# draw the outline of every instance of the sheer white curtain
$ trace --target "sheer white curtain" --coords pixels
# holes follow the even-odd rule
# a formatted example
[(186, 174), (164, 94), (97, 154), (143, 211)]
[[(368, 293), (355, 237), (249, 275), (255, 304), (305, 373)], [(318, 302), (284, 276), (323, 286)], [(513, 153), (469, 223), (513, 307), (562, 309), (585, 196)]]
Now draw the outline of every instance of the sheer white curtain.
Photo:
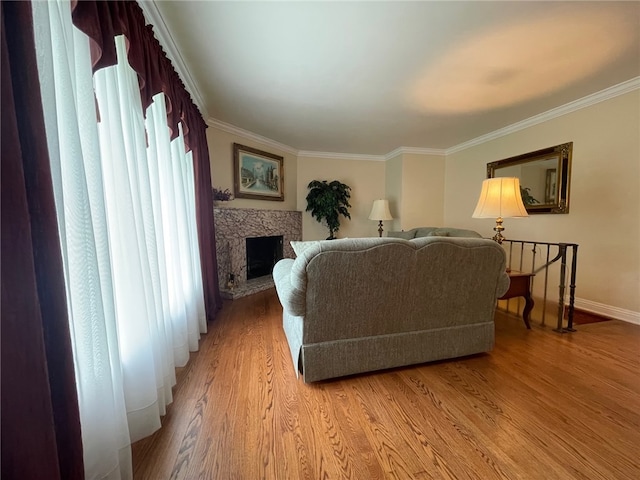
[(68, 3), (33, 2), (33, 8), (39, 75), (61, 242), (73, 347), (83, 442), (85, 470), (88, 478), (132, 478), (130, 446), (118, 344), (101, 167), (88, 40), (84, 35), (72, 27)]
[[(206, 329), (195, 221), (193, 171), (190, 154), (185, 153), (182, 135), (170, 142), (163, 95), (157, 95), (144, 120), (136, 75), (127, 63), (123, 38), (116, 39), (120, 63), (92, 74), (88, 38), (72, 26), (69, 1), (33, 3), (39, 71), (64, 264), (84, 448), (86, 478), (132, 479), (130, 444), (160, 428), (160, 417), (172, 400), (171, 388), (175, 383), (174, 367), (186, 364), (190, 351), (197, 350), (199, 335)], [(96, 98), (99, 106), (101, 123), (96, 124)]]
[(127, 63), (124, 37), (117, 37), (116, 42), (119, 61), (115, 66), (99, 70), (94, 76), (95, 88), (101, 119), (99, 126), (104, 175), (115, 290), (119, 330), (129, 422), (132, 440), (146, 436), (164, 409), (163, 397), (171, 401), (171, 387), (175, 382), (174, 367), (186, 365), (190, 351), (197, 350), (200, 333), (206, 329), (200, 269), (193, 270), (200, 260), (189, 233), (195, 227), (194, 198), (187, 195), (194, 178), (187, 178), (185, 165), (188, 160), (182, 135), (170, 142), (163, 94), (157, 94), (147, 114), (148, 149), (136, 74)]

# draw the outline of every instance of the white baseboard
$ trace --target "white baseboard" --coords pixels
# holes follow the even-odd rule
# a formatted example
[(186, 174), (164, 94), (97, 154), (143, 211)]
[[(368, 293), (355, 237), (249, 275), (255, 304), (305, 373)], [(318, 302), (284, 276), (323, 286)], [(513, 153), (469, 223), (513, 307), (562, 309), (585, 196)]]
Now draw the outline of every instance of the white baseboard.
[[(578, 309), (594, 313), (605, 317), (624, 321), (635, 324), (640, 325), (640, 312), (637, 312), (584, 299), (575, 298), (574, 307)], [(568, 298), (566, 303), (568, 305)]]

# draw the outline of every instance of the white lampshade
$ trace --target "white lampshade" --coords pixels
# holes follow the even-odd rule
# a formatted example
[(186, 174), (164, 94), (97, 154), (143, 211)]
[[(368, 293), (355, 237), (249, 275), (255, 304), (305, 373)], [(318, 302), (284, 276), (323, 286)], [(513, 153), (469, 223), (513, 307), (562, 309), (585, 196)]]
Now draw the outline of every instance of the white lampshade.
[(393, 218), (390, 213), (388, 200), (384, 199), (374, 200), (373, 206), (370, 214), (368, 218), (371, 220), (376, 220), (380, 221), (387, 220), (392, 220)]
[(527, 217), (528, 214), (522, 200), (519, 178), (515, 177), (497, 177), (483, 180), (482, 188), (479, 199), (472, 217), (477, 218), (490, 218)]

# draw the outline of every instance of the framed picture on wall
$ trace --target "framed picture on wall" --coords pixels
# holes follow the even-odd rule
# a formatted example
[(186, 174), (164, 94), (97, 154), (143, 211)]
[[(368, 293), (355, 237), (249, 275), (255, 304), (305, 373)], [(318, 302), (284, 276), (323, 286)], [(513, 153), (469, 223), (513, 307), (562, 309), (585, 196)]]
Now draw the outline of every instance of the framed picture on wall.
[(234, 192), (235, 198), (244, 198), (277, 201), (284, 201), (284, 182), (283, 157), (239, 144), (233, 143), (234, 169)]

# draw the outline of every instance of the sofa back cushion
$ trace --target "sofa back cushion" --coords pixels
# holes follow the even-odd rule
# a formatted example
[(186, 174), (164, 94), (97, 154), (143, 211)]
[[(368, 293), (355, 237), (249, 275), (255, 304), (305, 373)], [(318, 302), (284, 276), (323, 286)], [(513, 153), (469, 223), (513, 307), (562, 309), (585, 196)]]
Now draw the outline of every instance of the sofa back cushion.
[(392, 238), (399, 238), (409, 240), (415, 238), (416, 233), (416, 229), (411, 229), (413, 230), (405, 231), (390, 231), (387, 233), (387, 237)]
[[(464, 229), (452, 228), (448, 227), (446, 228), (439, 228), (431, 230), (426, 236), (444, 236), (448, 237), (469, 238), (483, 238), (478, 232), (472, 230)], [(416, 239), (418, 237), (424, 235), (416, 235)]]
[(410, 240), (414, 238), (418, 238), (430, 236), (449, 237), (478, 238), (483, 238), (478, 232), (472, 230), (448, 227), (420, 227), (405, 231), (391, 231), (387, 233), (387, 237), (400, 238)]
[[(421, 227), (415, 229), (416, 233), (414, 238), (417, 238), (429, 236), (435, 231), (436, 231), (440, 228), (437, 227)], [(445, 235), (441, 235), (439, 236), (443, 236)]]
[(306, 301), (304, 343), (407, 332), (425, 329), (425, 318), (429, 318), (429, 329), (492, 321), (496, 300), (508, 287), (508, 277), (505, 272), (505, 255), (503, 249), (491, 240), (470, 238), (425, 237), (408, 240), (394, 238), (375, 238), (325, 241), (307, 250), (294, 263), (293, 273), (303, 278), (291, 279), (305, 289)]

